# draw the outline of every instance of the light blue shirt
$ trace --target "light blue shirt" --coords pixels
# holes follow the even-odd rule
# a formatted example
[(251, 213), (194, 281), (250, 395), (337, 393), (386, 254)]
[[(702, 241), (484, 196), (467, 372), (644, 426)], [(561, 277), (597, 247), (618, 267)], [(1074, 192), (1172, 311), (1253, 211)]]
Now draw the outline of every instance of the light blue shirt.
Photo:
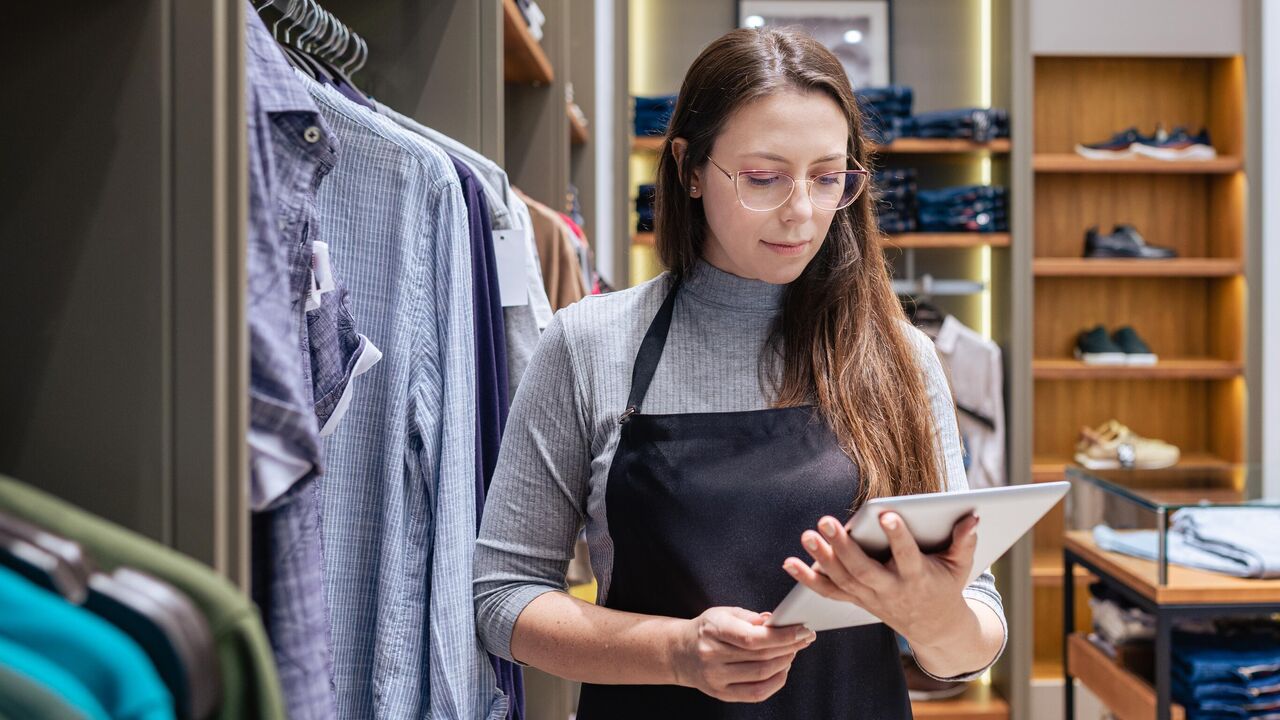
[(476, 634), (469, 579), (475, 538), (475, 444), (476, 424), (471, 255), (465, 201), (449, 156), (423, 139), (308, 79), (306, 84), (342, 150), (338, 162), (316, 196), (335, 262), (342, 266), (361, 327), (384, 355), (379, 370), (363, 382), (345, 420), (327, 444), (328, 473), (321, 480), (326, 592), (333, 627), (335, 678), (341, 718), (503, 718), (508, 706)]

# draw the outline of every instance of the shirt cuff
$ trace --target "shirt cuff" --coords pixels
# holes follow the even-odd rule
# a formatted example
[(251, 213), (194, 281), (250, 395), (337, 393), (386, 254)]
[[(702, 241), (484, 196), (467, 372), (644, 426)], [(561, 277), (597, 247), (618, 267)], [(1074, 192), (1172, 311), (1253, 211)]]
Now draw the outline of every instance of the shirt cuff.
[(1003, 639), (1000, 649), (988, 664), (975, 671), (951, 677), (938, 677), (923, 667), (915, 657), (914, 648), (911, 648), (912, 658), (923, 673), (932, 679), (945, 682), (967, 682), (978, 678), (990, 668), (1002, 656), (1008, 642), (1008, 627), (1001, 602), (989, 592), (969, 585), (962, 593), (964, 598), (978, 601), (991, 608), (1001, 622), (1003, 629)]
[(490, 598), (481, 604), (477, 617), (477, 626), (481, 641), (488, 652), (521, 666), (528, 666), (512, 656), (511, 641), (517, 619), (528, 605), (536, 598), (548, 592), (565, 592), (563, 588), (529, 583), (517, 586), (498, 597)]

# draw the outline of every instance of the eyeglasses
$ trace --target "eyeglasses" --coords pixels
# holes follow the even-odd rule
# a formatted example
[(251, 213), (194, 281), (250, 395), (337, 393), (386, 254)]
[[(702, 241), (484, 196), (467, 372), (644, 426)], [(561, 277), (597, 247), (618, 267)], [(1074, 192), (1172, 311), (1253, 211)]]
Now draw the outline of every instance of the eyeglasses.
[[(708, 160), (734, 183), (739, 204), (750, 210), (764, 212), (776, 209), (789, 201), (796, 186), (796, 179), (788, 173), (778, 171), (746, 170), (729, 172), (708, 156)], [(869, 184), (870, 172), (854, 160), (858, 169), (824, 173), (806, 181), (810, 200), (815, 207), (828, 211), (836, 211), (849, 206), (863, 193)]]

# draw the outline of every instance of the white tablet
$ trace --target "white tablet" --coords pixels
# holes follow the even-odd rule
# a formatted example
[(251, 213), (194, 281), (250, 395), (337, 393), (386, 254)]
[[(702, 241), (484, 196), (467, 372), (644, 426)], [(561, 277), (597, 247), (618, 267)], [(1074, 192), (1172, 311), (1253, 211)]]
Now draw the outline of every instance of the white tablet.
[[(965, 492), (924, 494), (873, 499), (864, 504), (846, 525), (857, 544), (874, 557), (887, 560), (889, 556), (888, 539), (879, 523), (879, 515), (891, 510), (899, 514), (923, 551), (938, 552), (949, 546), (954, 524), (971, 512), (979, 517), (978, 536), (970, 582), (987, 569), (1065, 495), (1070, 486), (1069, 482), (1048, 483), (981, 489)], [(823, 597), (798, 583), (773, 612), (766, 624), (773, 626), (802, 624), (815, 631), (834, 629), (876, 623), (881, 621), (865, 609), (851, 603)]]

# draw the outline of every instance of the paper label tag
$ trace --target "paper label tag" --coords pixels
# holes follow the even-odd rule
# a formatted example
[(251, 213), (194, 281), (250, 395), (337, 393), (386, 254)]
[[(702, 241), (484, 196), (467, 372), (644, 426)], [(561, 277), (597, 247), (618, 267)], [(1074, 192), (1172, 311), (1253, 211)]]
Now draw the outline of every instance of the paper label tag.
[(521, 306), (529, 304), (526, 268), (528, 254), (526, 247), (531, 241), (527, 229), (494, 230), (493, 237), (497, 265), (500, 295), (503, 307)]
[(321, 241), (314, 241), (313, 246), (313, 254), (311, 260), (310, 280), (308, 294), (305, 306), (306, 311), (311, 311), (321, 307), (323, 293), (336, 290), (336, 282), (331, 267), (328, 244)]
[(316, 278), (316, 283), (321, 294), (335, 290), (336, 284), (330, 260), (330, 252), (327, 243), (316, 240), (313, 244), (313, 268)]

